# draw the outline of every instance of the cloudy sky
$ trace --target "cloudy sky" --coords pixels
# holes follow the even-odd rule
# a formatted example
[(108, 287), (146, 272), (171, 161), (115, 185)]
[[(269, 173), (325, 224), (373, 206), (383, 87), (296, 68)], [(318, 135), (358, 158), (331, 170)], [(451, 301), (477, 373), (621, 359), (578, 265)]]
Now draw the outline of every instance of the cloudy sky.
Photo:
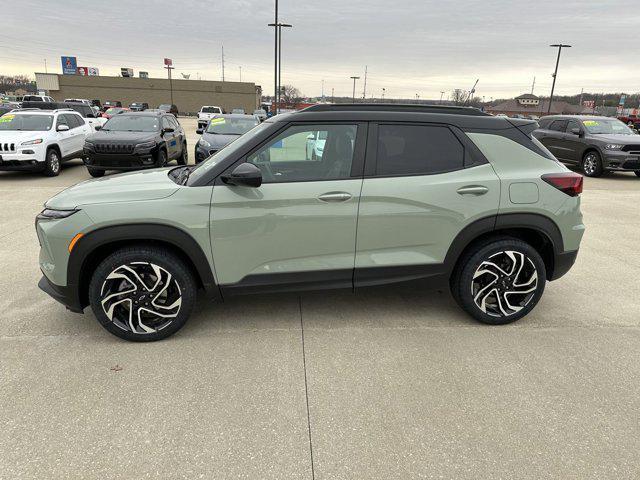
[[(487, 99), (508, 97), (529, 91), (536, 76), (535, 93), (549, 95), (556, 53), (548, 44), (563, 42), (574, 46), (563, 52), (556, 90), (561, 95), (585, 92), (640, 92), (639, 44), (640, 11), (635, 0), (319, 0), (280, 0), (280, 19), (295, 26), (283, 35), (283, 83), (293, 84), (308, 96), (320, 95), (324, 79), (324, 94), (351, 95), (351, 75), (363, 76), (368, 65), (367, 96), (380, 96), (383, 87), (389, 97), (414, 97), (438, 99), (442, 90), (447, 97), (454, 88), (469, 89), (478, 77), (477, 94)], [(161, 65), (164, 57), (173, 58), (176, 74), (191, 74), (191, 78), (221, 79), (221, 48), (224, 44), (226, 80), (238, 80), (241, 66), (243, 80), (257, 83), (270, 93), (273, 89), (273, 30), (266, 25), (274, 20), (274, 0), (156, 0), (61, 0), (20, 0), (19, 7), (5, 13), (0, 32), (0, 74), (43, 72), (45, 58), (50, 72), (61, 72), (60, 55), (78, 56), (78, 65), (99, 67), (101, 74), (116, 75), (122, 66), (149, 71), (152, 76), (167, 76)], [(357, 90), (361, 96), (363, 85), (360, 79)]]

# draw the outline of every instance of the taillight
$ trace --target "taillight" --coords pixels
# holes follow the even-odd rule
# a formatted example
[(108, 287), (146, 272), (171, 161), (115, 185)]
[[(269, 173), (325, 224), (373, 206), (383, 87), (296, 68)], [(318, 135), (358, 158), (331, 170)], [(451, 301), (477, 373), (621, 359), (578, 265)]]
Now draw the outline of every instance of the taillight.
[(562, 173), (544, 174), (541, 178), (547, 183), (551, 185), (566, 194), (573, 197), (577, 196), (583, 192), (583, 176), (574, 172), (564, 172)]

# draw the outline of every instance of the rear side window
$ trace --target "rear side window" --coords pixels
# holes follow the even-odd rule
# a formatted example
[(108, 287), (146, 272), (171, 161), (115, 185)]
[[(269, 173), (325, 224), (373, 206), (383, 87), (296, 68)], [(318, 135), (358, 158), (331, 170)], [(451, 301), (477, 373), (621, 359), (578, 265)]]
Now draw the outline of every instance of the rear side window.
[(442, 126), (414, 125), (379, 125), (378, 133), (376, 175), (424, 175), (445, 172), (464, 168), (464, 147), (449, 128)]

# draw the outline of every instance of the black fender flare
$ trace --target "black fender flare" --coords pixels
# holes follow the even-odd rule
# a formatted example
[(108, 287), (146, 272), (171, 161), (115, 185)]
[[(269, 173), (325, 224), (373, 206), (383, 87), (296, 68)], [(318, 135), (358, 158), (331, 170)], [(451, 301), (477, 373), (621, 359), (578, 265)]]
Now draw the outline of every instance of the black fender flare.
[(446, 254), (444, 263), (447, 271), (451, 275), (461, 254), (471, 243), (482, 235), (503, 230), (518, 228), (533, 230), (544, 235), (552, 245), (555, 258), (564, 253), (564, 244), (560, 230), (556, 223), (550, 218), (540, 214), (530, 213), (508, 213), (482, 218), (466, 226), (455, 238)]
[(81, 290), (81, 286), (86, 287), (82, 282), (87, 283), (85, 269), (91, 256), (99, 248), (110, 244), (152, 241), (157, 241), (169, 244), (176, 249), (189, 260), (199, 278), (197, 279), (209, 296), (221, 300), (221, 295), (207, 258), (201, 247), (189, 234), (177, 227), (163, 224), (137, 223), (110, 226), (96, 229), (84, 235), (76, 244), (70, 255), (67, 267), (67, 285), (74, 288), (78, 293), (78, 303), (84, 307), (88, 303)]

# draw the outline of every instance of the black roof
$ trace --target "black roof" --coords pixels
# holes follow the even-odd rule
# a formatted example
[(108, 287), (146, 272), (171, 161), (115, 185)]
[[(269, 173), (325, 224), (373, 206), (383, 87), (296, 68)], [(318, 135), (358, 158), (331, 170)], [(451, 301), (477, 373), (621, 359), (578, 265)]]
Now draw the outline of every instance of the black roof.
[(318, 104), (296, 112), (279, 114), (266, 121), (270, 123), (291, 122), (341, 121), (364, 122), (414, 122), (452, 125), (462, 129), (473, 130), (500, 130), (537, 124), (533, 121), (522, 119), (510, 119), (492, 116), (472, 107), (461, 107), (438, 105), (423, 105), (415, 104), (407, 105), (374, 103), (376, 104), (359, 103), (357, 104)]
[[(132, 116), (152, 116), (169, 115), (169, 113), (168, 112), (155, 109), (150, 110), (148, 109), (149, 110), (139, 111), (124, 111), (123, 113), (119, 114), (119, 116), (123, 115)], [(117, 107), (115, 108), (119, 108), (121, 107)]]

